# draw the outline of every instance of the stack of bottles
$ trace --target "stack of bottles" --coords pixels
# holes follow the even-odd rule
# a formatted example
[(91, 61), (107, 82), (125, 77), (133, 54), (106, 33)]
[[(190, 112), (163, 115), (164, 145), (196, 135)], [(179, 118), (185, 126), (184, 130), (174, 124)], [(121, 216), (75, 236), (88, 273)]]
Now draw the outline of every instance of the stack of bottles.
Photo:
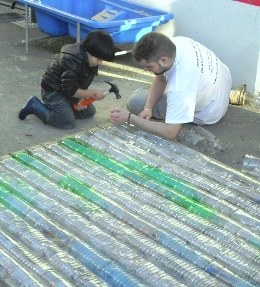
[(246, 154), (244, 157), (243, 162), (243, 166), (242, 171), (245, 173), (258, 180), (260, 180), (260, 157), (256, 157), (251, 155)]
[(129, 287), (133, 286), (150, 287), (215, 286), (253, 287), (260, 286), (260, 184), (254, 178), (232, 169), (179, 143), (167, 141), (147, 133), (139, 131), (127, 125), (119, 126), (104, 126), (50, 143), (24, 150), (2, 158), (0, 168), (0, 286), (100, 286)]

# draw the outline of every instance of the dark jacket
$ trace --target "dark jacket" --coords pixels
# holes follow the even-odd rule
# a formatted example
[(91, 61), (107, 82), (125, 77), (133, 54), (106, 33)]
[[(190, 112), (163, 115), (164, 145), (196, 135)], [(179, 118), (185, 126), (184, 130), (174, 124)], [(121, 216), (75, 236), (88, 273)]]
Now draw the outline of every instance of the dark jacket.
[(50, 65), (46, 70), (43, 76), (41, 85), (44, 90), (51, 91), (55, 90), (61, 93), (72, 103), (79, 101), (73, 97), (78, 88), (87, 89), (92, 82), (94, 78), (98, 72), (98, 67), (90, 67), (89, 64), (87, 55), (84, 51), (80, 42), (75, 44), (67, 45), (63, 46), (60, 53), (55, 57)]

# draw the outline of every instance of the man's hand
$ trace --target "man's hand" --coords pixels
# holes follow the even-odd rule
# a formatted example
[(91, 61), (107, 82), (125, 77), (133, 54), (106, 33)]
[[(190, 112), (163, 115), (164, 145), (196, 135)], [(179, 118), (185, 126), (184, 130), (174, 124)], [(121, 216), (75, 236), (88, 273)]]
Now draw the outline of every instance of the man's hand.
[(113, 108), (110, 112), (110, 122), (114, 124), (115, 125), (120, 125), (126, 122), (127, 122), (129, 113), (126, 109), (122, 108)]
[(152, 111), (149, 109), (144, 109), (138, 116), (144, 119), (150, 120), (152, 116)]

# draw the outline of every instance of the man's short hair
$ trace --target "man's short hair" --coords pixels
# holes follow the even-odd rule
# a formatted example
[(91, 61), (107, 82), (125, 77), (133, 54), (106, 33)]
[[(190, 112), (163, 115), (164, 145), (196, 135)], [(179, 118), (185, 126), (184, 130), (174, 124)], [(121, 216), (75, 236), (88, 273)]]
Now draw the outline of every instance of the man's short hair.
[(172, 41), (165, 35), (161, 33), (155, 32), (151, 32), (142, 36), (140, 40), (138, 41), (133, 50), (133, 57), (139, 62), (143, 59), (147, 61), (148, 62), (153, 62), (158, 61), (161, 57), (165, 56), (166, 57), (171, 58), (175, 55), (176, 49), (176, 47)]

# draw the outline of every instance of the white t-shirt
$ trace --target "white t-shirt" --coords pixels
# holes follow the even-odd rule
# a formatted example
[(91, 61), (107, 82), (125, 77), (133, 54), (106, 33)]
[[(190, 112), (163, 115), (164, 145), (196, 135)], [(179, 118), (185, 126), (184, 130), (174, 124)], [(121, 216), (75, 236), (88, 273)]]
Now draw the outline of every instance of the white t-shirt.
[(199, 124), (212, 124), (218, 121), (226, 112), (228, 106), (232, 80), (229, 70), (216, 56), (213, 52), (199, 43), (187, 37), (174, 37), (172, 40), (176, 46), (176, 57), (172, 68), (164, 73), (167, 81), (167, 100), (166, 123), (184, 123), (193, 122)]

